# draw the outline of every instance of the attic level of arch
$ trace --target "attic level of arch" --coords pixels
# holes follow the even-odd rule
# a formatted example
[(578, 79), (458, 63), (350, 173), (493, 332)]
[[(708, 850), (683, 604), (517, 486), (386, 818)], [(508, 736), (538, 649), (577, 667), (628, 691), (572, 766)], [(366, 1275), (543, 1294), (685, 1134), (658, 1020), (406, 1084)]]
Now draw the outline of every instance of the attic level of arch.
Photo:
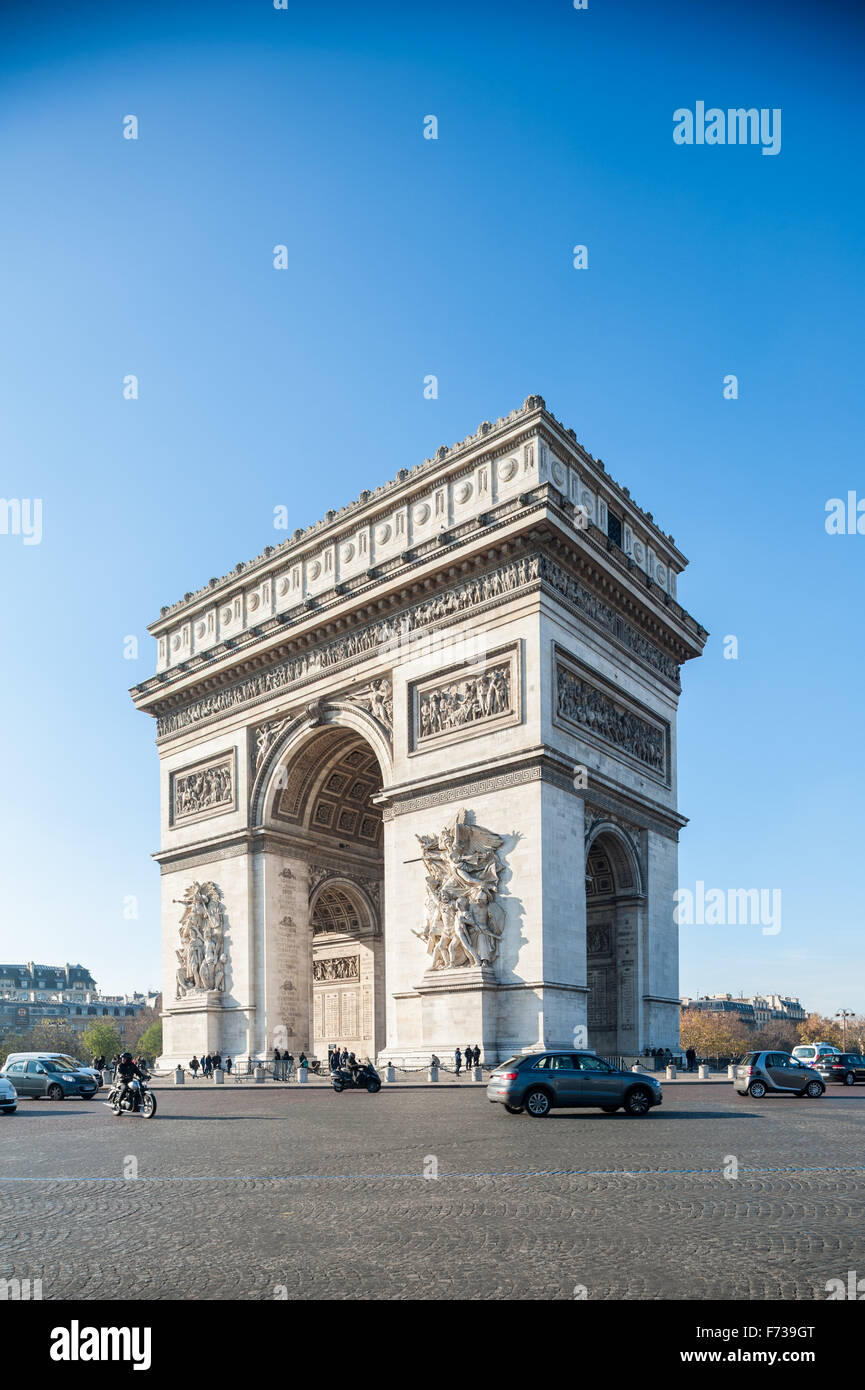
[[(656, 672), (674, 689), (679, 689), (678, 666), (700, 653), (704, 630), (673, 601), (666, 602), (646, 584), (638, 588), (619, 556), (614, 556), (618, 570), (610, 569), (608, 543), (583, 532), (579, 542), (546, 517), (524, 533), (483, 544), (474, 553), (463, 556), (440, 554), (440, 567), (384, 593), (366, 595), (366, 601), (346, 611), (347, 596), (342, 596), (327, 610), (306, 613), (307, 628), (290, 639), (262, 649), (262, 642), (283, 626), (278, 618), (256, 630), (230, 655), (242, 658), (223, 665), (227, 653), (202, 655), (169, 676), (155, 677), (132, 690), (138, 706), (162, 720), (279, 663), (293, 660), (377, 621), (399, 622), (416, 604), (474, 578), (484, 579), (505, 562), (545, 557), (627, 619), (641, 639), (656, 649), (660, 659), (653, 662)], [(341, 669), (336, 663), (326, 671), (318, 669), (290, 684), (294, 690)], [(523, 589), (547, 590), (555, 600), (564, 598), (540, 573)], [(441, 629), (464, 619), (464, 611), (456, 611), (427, 626)], [(173, 736), (175, 730), (160, 730), (159, 740)], [(491, 608), (510, 594), (488, 600)], [(357, 666), (357, 657), (342, 664), (347, 668)], [(182, 678), (190, 683), (176, 689)]]

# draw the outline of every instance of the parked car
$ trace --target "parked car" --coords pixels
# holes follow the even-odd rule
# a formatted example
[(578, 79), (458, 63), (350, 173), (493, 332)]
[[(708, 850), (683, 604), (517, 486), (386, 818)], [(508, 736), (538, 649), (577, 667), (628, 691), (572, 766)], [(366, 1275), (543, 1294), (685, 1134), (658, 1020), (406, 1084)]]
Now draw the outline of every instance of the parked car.
[(840, 1055), (840, 1049), (833, 1045), (818, 1042), (814, 1044), (802, 1045), (795, 1047), (792, 1052), (793, 1059), (814, 1067), (822, 1057)]
[(819, 1058), (814, 1067), (824, 1080), (838, 1082), (851, 1086), (858, 1082), (865, 1082), (865, 1057), (857, 1053), (838, 1053)]
[(56, 1059), (46, 1056), (41, 1056), (27, 1060), (20, 1059), (5, 1066), (0, 1074), (12, 1083), (19, 1097), (38, 1098), (46, 1097), (53, 1100), (60, 1100), (70, 1097), (79, 1096), (83, 1099), (90, 1099), (97, 1094), (98, 1088), (91, 1074), (71, 1070)]
[(652, 1108), (662, 1103), (662, 1087), (655, 1077), (618, 1068), (589, 1051), (552, 1051), (518, 1056), (498, 1065), (492, 1074), (487, 1089), (487, 1100), (503, 1104), (509, 1114), (525, 1113), (534, 1118), (543, 1118), (554, 1108), (598, 1107), (609, 1114), (623, 1108), (631, 1116), (644, 1116)]
[(103, 1083), (102, 1073), (98, 1070), (77, 1060), (66, 1054), (48, 1051), (32, 1051), (26, 1052), (11, 1053), (5, 1058), (4, 1069), (14, 1062), (21, 1061), (37, 1060), (48, 1058), (60, 1062), (62, 1066), (68, 1070), (87, 1074), (93, 1077), (98, 1089)]
[(0, 1113), (7, 1114), (13, 1114), (17, 1108), (17, 1093), (12, 1083), (0, 1074)]
[(733, 1080), (735, 1089), (741, 1094), (749, 1094), (757, 1100), (769, 1093), (790, 1094), (815, 1098), (822, 1096), (825, 1090), (824, 1082), (811, 1066), (786, 1053), (766, 1051), (748, 1053), (742, 1063), (736, 1066)]

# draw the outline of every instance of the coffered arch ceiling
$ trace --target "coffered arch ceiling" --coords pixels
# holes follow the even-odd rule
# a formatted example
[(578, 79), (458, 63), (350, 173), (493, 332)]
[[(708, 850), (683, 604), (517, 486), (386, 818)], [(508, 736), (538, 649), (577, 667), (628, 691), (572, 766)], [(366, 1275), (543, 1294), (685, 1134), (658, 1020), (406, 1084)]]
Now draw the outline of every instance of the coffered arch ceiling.
[(382, 845), (382, 814), (371, 798), (381, 790), (383, 779), (379, 763), (369, 744), (353, 730), (326, 728), (313, 736), (284, 770), (284, 783), (274, 802), (273, 817), (274, 823), (321, 835), (335, 844), (346, 843), (380, 852)]

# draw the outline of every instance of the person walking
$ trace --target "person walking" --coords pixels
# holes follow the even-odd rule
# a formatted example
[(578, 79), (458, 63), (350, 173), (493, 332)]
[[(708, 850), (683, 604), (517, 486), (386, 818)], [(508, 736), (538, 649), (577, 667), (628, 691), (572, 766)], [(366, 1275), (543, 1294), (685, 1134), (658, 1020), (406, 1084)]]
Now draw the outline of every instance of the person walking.
[(462, 1066), (462, 1055), (459, 1046), (457, 1046), (454, 1056), (455, 1064), (455, 1071), (457, 1078), (460, 1075)]
[(284, 1079), (290, 1082), (294, 1067), (294, 1055), (286, 1051), (283, 1056), (283, 1073)]
[(225, 1061), (225, 1069), (227, 1074), (230, 1075), (232, 1070), (232, 1066), (233, 1064), (230, 1055), (227, 1055)]

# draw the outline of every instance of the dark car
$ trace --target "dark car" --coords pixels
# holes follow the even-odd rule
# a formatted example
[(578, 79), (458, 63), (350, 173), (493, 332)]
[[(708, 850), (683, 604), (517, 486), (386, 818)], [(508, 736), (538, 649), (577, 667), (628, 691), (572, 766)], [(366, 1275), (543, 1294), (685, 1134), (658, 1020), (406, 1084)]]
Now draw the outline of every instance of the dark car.
[(56, 1100), (79, 1096), (83, 1099), (90, 1099), (97, 1094), (98, 1087), (92, 1074), (70, 1070), (55, 1059), (46, 1056), (28, 1060), (17, 1060), (5, 1067), (2, 1073), (13, 1085), (19, 1098), (45, 1098)]
[(591, 1052), (553, 1050), (510, 1058), (496, 1067), (487, 1088), (488, 1101), (503, 1104), (509, 1114), (525, 1113), (536, 1118), (543, 1118), (554, 1108), (592, 1107), (611, 1113), (623, 1108), (628, 1115), (641, 1116), (662, 1102), (662, 1089), (655, 1077), (618, 1068)]
[(734, 1068), (733, 1087), (741, 1094), (761, 1099), (769, 1093), (786, 1094), (816, 1098), (822, 1096), (826, 1086), (814, 1067), (799, 1061), (788, 1053), (768, 1051), (756, 1051), (746, 1055), (742, 1063)]
[(818, 1072), (825, 1081), (832, 1081), (851, 1086), (858, 1082), (865, 1082), (865, 1057), (857, 1053), (841, 1053), (822, 1057), (812, 1065), (812, 1069)]

